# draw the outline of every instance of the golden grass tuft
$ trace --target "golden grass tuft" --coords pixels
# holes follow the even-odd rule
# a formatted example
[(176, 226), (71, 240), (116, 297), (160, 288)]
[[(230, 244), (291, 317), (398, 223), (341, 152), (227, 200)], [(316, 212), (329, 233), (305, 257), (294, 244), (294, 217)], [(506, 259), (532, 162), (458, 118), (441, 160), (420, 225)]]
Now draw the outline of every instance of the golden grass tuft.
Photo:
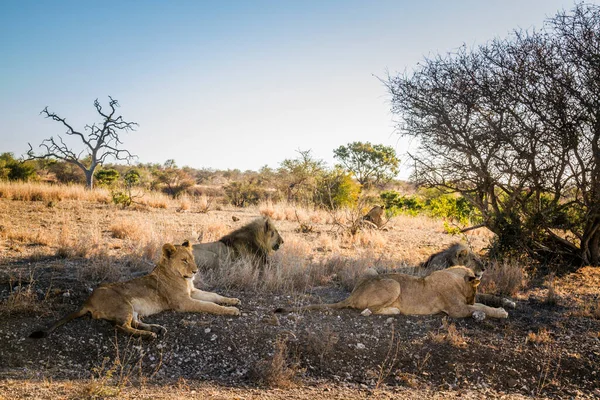
[(429, 339), (434, 342), (439, 344), (446, 343), (454, 347), (461, 348), (467, 347), (467, 343), (465, 337), (459, 332), (454, 323), (449, 323), (447, 318), (445, 317), (442, 323), (443, 324), (441, 330), (438, 332), (429, 332), (428, 335)]
[(490, 263), (486, 268), (479, 290), (482, 293), (494, 293), (507, 296), (513, 296), (527, 285), (528, 277), (523, 267), (518, 262), (510, 261), (494, 262)]
[(549, 332), (544, 328), (542, 328), (536, 333), (530, 331), (527, 336), (526, 341), (527, 343), (540, 344), (549, 344), (553, 342), (550, 332)]
[(274, 352), (273, 356), (262, 361), (257, 364), (253, 373), (257, 382), (264, 386), (275, 388), (288, 388), (296, 386), (299, 382), (298, 374), (302, 371), (297, 362), (292, 362), (289, 360), (287, 340), (279, 336), (274, 343)]
[(101, 188), (97, 188), (93, 190), (86, 190), (84, 186), (80, 185), (76, 185), (37, 183), (11, 182), (0, 182), (0, 198), (4, 198), (22, 201), (41, 201), (48, 202), (53, 201), (70, 200), (104, 202), (110, 201), (110, 194), (107, 189)]
[(109, 229), (111, 233), (112, 237), (119, 239), (127, 239), (138, 238), (143, 235), (145, 226), (144, 228), (138, 221), (124, 220), (120, 221), (112, 224)]

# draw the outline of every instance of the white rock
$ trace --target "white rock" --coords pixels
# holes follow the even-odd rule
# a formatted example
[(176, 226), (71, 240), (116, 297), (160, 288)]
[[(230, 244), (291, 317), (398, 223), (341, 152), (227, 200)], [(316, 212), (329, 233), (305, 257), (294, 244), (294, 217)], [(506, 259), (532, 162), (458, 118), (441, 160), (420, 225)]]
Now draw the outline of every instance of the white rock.
[(361, 312), (361, 315), (365, 316), (369, 316), (372, 315), (372, 311), (369, 309), (367, 308)]
[(356, 348), (359, 350), (363, 350), (367, 347), (365, 345), (361, 343), (357, 343)]

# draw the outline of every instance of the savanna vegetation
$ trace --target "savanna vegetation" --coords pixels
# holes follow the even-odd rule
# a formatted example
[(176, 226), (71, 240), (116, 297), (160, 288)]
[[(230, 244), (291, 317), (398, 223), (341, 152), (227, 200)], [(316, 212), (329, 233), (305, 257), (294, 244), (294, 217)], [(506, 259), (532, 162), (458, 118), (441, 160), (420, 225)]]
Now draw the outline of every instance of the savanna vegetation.
[[(134, 161), (122, 135), (138, 126), (117, 114), (118, 103), (110, 97), (107, 113), (97, 99), (94, 104), (101, 121), (79, 130), (46, 108), (42, 114), (82, 141), (84, 151), (65, 147), (61, 139), (46, 139), (39, 154), (32, 150), (23, 158), (7, 152), (0, 157), (0, 397), (138, 398), (221, 397), (277, 398), (281, 393), (325, 399), (358, 397), (443, 398), (460, 395), (466, 398), (523, 397), (599, 397), (597, 366), (600, 362), (599, 181), (599, 141), (600, 7), (582, 3), (551, 18), (541, 31), (517, 31), (507, 38), (429, 58), (409, 73), (385, 78), (401, 134), (417, 138), (418, 150), (408, 155), (415, 166), (410, 183), (396, 180), (400, 161), (392, 148), (367, 142), (352, 142), (332, 150), (338, 164), (330, 167), (306, 150), (272, 168), (265, 166), (258, 171), (197, 169), (178, 166), (175, 159), (160, 163), (117, 163), (114, 158)], [(271, 218), (285, 241), (261, 270), (246, 258), (197, 275), (196, 286), (242, 300), (240, 317), (163, 313), (147, 318), (167, 328), (168, 333), (154, 343), (131, 339), (98, 321), (76, 320), (40, 342), (24, 339), (36, 328), (78, 307), (96, 285), (144, 275), (156, 264), (164, 242), (213, 242), (261, 214)], [(344, 299), (366, 271), (419, 273), (420, 265), (431, 254), (457, 241), (464, 242), (487, 261), (479, 292), (507, 296), (517, 301), (507, 320), (480, 321), (439, 316), (366, 316), (350, 310), (274, 315), (273, 309)], [(385, 222), (379, 226), (364, 223), (363, 216), (374, 205), (385, 206)]]

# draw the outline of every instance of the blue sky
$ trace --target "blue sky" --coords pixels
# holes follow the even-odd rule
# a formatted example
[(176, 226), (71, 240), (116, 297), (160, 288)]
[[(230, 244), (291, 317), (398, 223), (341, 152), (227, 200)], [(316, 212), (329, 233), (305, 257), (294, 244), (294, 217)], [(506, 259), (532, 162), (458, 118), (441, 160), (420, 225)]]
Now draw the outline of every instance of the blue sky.
[[(0, 1), (0, 152), (26, 153), (28, 141), (35, 147), (44, 139), (64, 133), (62, 125), (38, 115), (46, 105), (78, 128), (97, 120), (92, 101), (97, 98), (106, 105), (109, 95), (120, 101), (123, 118), (140, 123), (138, 130), (122, 136), (125, 146), (144, 163), (175, 159), (178, 165), (202, 168), (256, 170), (265, 164), (275, 168), (283, 159), (297, 157), (296, 149), (312, 149), (314, 156), (333, 164), (333, 148), (354, 141), (367, 141), (393, 146), (401, 157), (411, 144), (395, 135), (393, 117), (389, 111), (389, 95), (376, 77), (412, 69), (424, 56), (451, 51), (464, 43), (471, 46), (508, 33), (514, 28), (540, 28), (544, 20), (560, 9), (570, 9), (574, 2), (558, 0), (416, 1), (353, 0), (289, 1), (45, 1)], [(83, 149), (76, 140), (69, 143), (75, 149)]]

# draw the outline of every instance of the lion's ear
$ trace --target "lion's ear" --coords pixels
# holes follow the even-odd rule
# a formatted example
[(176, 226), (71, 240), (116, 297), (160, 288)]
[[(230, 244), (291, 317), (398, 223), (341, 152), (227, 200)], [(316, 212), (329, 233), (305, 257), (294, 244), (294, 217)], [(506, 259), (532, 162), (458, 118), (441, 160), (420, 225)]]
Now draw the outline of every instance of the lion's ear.
[(189, 240), (185, 240), (182, 244), (181, 246), (183, 247), (190, 248), (191, 248), (191, 246)]
[(163, 254), (165, 256), (168, 258), (170, 258), (176, 251), (176, 249), (174, 245), (170, 243), (165, 243), (162, 248)]
[(269, 221), (267, 218), (265, 221), (265, 232), (266, 234), (269, 230)]

